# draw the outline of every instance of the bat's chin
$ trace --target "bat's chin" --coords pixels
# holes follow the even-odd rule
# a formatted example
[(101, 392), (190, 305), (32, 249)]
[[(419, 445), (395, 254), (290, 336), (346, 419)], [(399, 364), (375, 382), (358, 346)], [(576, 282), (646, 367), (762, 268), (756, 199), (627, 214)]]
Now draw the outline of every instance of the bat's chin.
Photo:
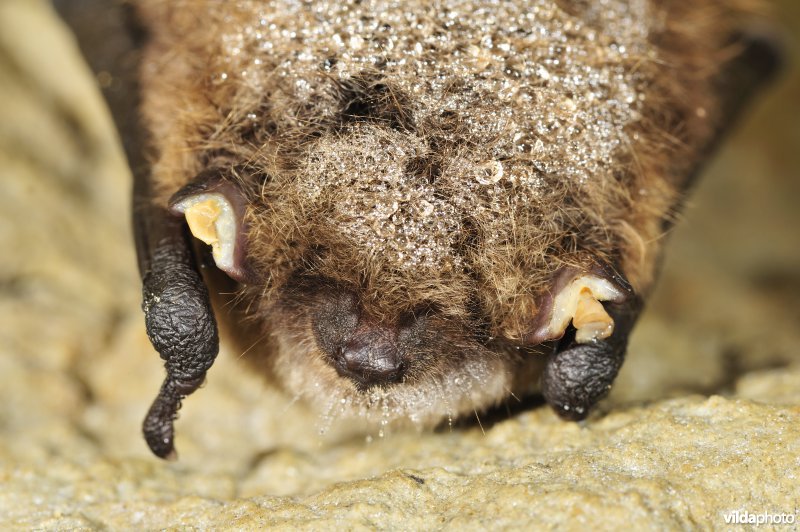
[(273, 366), (276, 377), (286, 392), (305, 401), (329, 423), (355, 421), (381, 427), (402, 426), (432, 427), (445, 419), (453, 419), (481, 411), (498, 403), (507, 397), (512, 388), (517, 362), (499, 353), (477, 346), (472, 346), (456, 352), (432, 354), (425, 368), (411, 368), (400, 381), (366, 387), (336, 371), (325, 355), (314, 344), (313, 339), (277, 334), (277, 350)]

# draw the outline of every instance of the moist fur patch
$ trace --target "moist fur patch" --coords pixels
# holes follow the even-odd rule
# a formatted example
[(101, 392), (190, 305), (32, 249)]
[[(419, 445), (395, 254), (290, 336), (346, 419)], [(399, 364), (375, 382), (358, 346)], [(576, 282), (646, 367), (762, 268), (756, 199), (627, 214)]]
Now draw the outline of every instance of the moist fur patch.
[[(529, 334), (539, 296), (562, 267), (583, 268), (597, 260), (616, 265), (640, 295), (650, 289), (660, 249), (664, 220), (672, 217), (683, 182), (718, 120), (712, 81), (739, 20), (751, 11), (749, 3), (730, 0), (688, 1), (609, 0), (604, 2), (536, 0), (496, 3), (463, 0), (388, 2), (278, 2), (190, 0), (173, 1), (139, 0), (137, 8), (153, 34), (143, 65), (145, 117), (152, 137), (154, 175), (161, 203), (208, 167), (232, 168), (250, 203), (246, 218), (249, 258), (264, 284), (241, 288), (238, 297), (246, 315), (280, 338), (266, 349), (291, 343), (285, 320), (276, 318), (288, 282), (299, 270), (356, 291), (370, 315), (388, 319), (423, 304), (432, 305), (452, 323), (485, 328), (490, 336), (515, 341)], [(455, 400), (462, 410), (494, 401), (513, 385), (509, 376), (487, 395)], [(311, 353), (308, 320), (299, 314), (290, 334)]]

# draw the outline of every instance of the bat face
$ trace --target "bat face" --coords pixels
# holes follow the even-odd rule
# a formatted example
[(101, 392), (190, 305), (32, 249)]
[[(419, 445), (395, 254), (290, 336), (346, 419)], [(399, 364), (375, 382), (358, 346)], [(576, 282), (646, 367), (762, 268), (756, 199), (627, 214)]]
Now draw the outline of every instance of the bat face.
[[(185, 217), (194, 235), (212, 246), (215, 265), (242, 283), (239, 303), (270, 340), (257, 347), (283, 386), (328, 410), (375, 419), (405, 418), (427, 423), (494, 405), (511, 393), (536, 387), (532, 371), (553, 347), (542, 342), (560, 339), (572, 322), (581, 324), (578, 343), (596, 342), (611, 336), (615, 323), (599, 301), (622, 303), (631, 299), (627, 283), (599, 271), (619, 265), (624, 239), (613, 231), (632, 201), (626, 176), (616, 175), (619, 153), (642, 112), (648, 76), (634, 71), (634, 64), (656, 58), (644, 12), (584, 9), (576, 17), (551, 2), (520, 2), (473, 11), (473, 3), (439, 6), (410, 2), (401, 9), (384, 5), (239, 4), (236, 8), (194, 1), (195, 15), (226, 28), (193, 58), (194, 29), (180, 25), (186, 15), (156, 3), (149, 18), (168, 22), (169, 29), (158, 29), (146, 63), (162, 80), (170, 71), (193, 71), (169, 82), (173, 95), (158, 87), (145, 90), (145, 112), (151, 119), (161, 151), (155, 178), (168, 191), (184, 187), (167, 201), (172, 212)], [(175, 129), (198, 131), (215, 129), (194, 148), (183, 145), (175, 168)], [(173, 121), (163, 118), (174, 97), (200, 102)], [(551, 311), (557, 282), (562, 291), (558, 317)], [(193, 165), (186, 166), (186, 149), (192, 150)], [(178, 57), (164, 49), (188, 51)]]
[(721, 57), (740, 13), (724, 2), (669, 2), (667, 6), (644, 1), (592, 3), (537, 0), (490, 4), (479, 2), (240, 2), (140, 0), (136, 11), (149, 36), (139, 66), (142, 124), (150, 154), (148, 169), (136, 179), (137, 232), (148, 334), (166, 362), (167, 378), (144, 424), (145, 439), (158, 456), (174, 453), (172, 424), (182, 399), (199, 387), (217, 352), (216, 324), (187, 232), (210, 247), (213, 264), (235, 282), (235, 296), (219, 312), (239, 339), (253, 343), (251, 358), (289, 393), (303, 397), (327, 415), (430, 425), (444, 419), (479, 410), (538, 387), (562, 418), (581, 419), (606, 394), (622, 362), (628, 336), (653, 277), (663, 233), (684, 185), (713, 138), (726, 108), (717, 95)]

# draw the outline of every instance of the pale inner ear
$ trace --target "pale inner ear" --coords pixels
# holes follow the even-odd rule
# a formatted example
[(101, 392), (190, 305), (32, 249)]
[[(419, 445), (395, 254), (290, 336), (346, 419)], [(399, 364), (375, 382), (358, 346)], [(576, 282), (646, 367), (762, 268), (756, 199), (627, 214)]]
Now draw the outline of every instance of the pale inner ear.
[(221, 193), (208, 192), (191, 196), (175, 204), (172, 209), (184, 215), (190, 230), (195, 237), (212, 247), (212, 256), (218, 268), (233, 276), (237, 269), (235, 262), (235, 250), (238, 229), (234, 210), (229, 200)]
[(549, 338), (560, 338), (571, 321), (576, 330), (575, 340), (579, 343), (585, 343), (610, 337), (614, 330), (614, 321), (608, 314), (600, 301), (619, 301), (624, 298), (624, 293), (606, 279), (592, 275), (585, 274), (578, 277), (565, 286), (554, 298), (551, 317), (546, 333)]

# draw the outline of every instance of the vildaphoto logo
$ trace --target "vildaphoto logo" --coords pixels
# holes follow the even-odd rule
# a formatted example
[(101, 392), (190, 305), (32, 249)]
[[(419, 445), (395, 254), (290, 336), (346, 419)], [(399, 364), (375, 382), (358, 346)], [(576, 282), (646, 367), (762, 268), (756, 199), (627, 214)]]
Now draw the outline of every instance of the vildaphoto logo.
[(774, 513), (768, 512), (750, 512), (746, 510), (736, 510), (722, 514), (726, 524), (774, 525), (793, 525), (796, 521), (796, 513), (784, 513), (778, 512)]

